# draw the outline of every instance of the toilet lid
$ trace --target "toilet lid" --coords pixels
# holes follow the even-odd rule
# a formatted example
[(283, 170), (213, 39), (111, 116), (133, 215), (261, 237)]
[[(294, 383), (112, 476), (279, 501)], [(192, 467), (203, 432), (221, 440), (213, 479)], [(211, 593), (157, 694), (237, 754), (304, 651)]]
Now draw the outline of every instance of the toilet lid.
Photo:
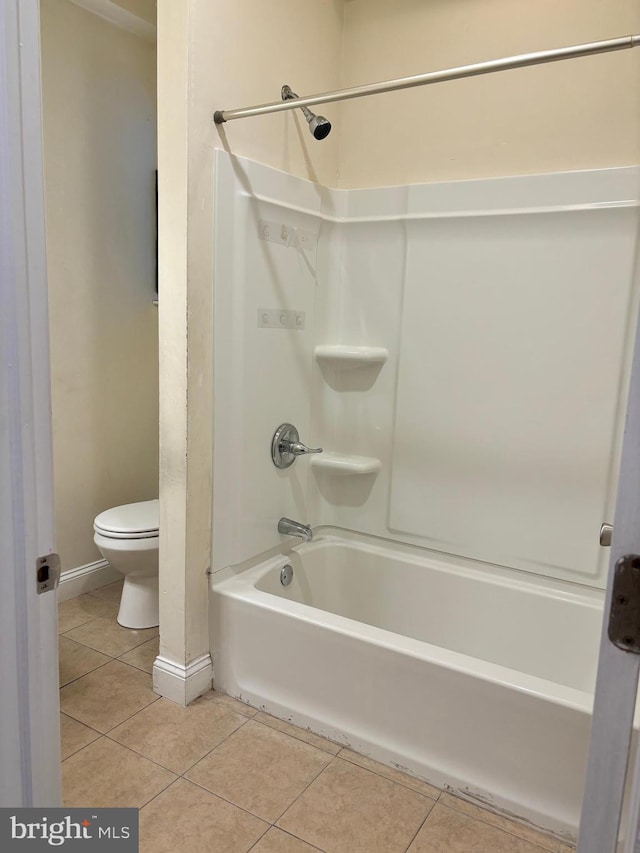
[(108, 509), (97, 516), (94, 522), (94, 529), (97, 533), (115, 538), (145, 538), (158, 535), (159, 525), (159, 500), (151, 500), (123, 505)]

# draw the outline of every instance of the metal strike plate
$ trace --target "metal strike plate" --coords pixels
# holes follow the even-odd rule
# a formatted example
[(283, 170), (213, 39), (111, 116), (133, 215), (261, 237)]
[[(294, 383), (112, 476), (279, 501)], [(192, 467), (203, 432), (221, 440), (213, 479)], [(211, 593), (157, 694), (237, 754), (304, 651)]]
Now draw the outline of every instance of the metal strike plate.
[(40, 594), (56, 589), (60, 576), (60, 559), (58, 554), (52, 553), (36, 559), (36, 575), (37, 593)]
[(608, 628), (608, 636), (612, 643), (622, 650), (640, 654), (640, 555), (630, 554), (619, 559), (615, 567), (611, 607)]

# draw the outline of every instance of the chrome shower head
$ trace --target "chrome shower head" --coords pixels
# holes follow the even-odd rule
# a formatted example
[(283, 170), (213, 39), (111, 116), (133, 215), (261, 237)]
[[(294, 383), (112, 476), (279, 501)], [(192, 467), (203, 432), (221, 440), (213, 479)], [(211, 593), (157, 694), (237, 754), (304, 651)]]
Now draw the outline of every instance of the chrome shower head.
[[(309, 125), (310, 131), (316, 140), (322, 140), (328, 135), (331, 130), (331, 124), (329, 120), (323, 116), (317, 115), (311, 112), (306, 106), (300, 107)], [(285, 84), (281, 90), (281, 96), (283, 100), (288, 100), (297, 99), (298, 95), (292, 91), (290, 87)]]

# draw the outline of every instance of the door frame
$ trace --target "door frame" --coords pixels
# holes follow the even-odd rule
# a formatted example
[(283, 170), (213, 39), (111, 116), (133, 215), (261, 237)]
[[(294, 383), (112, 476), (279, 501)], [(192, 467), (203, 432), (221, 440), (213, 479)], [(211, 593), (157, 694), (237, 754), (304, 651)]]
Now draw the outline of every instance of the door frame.
[(0, 657), (0, 683), (3, 707), (0, 716), (0, 807), (58, 806), (60, 802), (60, 747), (56, 591), (37, 594), (36, 561), (54, 551), (54, 527), (49, 346), (44, 208), (40, 63), (40, 20), (38, 0), (0, 0), (0, 539), (3, 549), (0, 561), (0, 619), (3, 647)]

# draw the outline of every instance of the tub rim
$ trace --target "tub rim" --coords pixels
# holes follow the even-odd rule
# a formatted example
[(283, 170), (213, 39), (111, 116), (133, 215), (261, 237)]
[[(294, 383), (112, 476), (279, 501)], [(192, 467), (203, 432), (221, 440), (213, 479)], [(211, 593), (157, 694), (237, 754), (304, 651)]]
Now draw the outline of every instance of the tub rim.
[[(292, 552), (304, 556), (305, 551), (333, 545), (350, 545), (361, 550), (393, 553), (392, 549), (361, 541), (359, 535), (356, 539), (323, 532), (318, 538), (274, 555), (268, 556), (239, 572), (231, 567), (212, 574), (211, 589), (214, 594), (242, 602), (249, 602), (260, 609), (286, 616), (350, 638), (366, 642), (388, 651), (394, 651), (433, 665), (440, 665), (454, 672), (529, 696), (538, 698), (582, 714), (592, 715), (594, 694), (547, 679), (403, 635), (258, 589), (256, 585), (266, 574), (277, 571), (290, 561)], [(476, 580), (525, 589), (529, 592), (544, 595), (544, 585), (516, 577), (511, 584), (508, 578), (498, 576), (482, 578), (476, 575)], [(547, 597), (551, 591), (566, 600), (574, 600), (588, 606), (602, 610), (594, 596), (561, 588), (552, 583), (547, 586)], [(442, 572), (452, 567), (427, 558), (422, 562)]]

